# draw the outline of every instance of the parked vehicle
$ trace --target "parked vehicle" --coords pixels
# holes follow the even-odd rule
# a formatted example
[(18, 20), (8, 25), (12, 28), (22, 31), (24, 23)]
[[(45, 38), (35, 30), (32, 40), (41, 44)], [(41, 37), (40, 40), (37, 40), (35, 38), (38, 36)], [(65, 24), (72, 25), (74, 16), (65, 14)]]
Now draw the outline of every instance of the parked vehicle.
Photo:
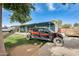
[(3, 27), (2, 30), (2, 32), (12, 32), (13, 30), (13, 28), (9, 27)]
[(46, 27), (42, 26), (44, 27), (37, 27), (29, 28), (28, 32), (26, 36), (26, 39), (29, 40), (33, 38), (44, 40), (47, 40), (52, 42), (56, 45), (59, 46), (63, 46), (64, 44), (63, 35), (59, 33), (56, 33), (54, 30), (56, 29), (52, 27), (48, 28), (50, 27)]

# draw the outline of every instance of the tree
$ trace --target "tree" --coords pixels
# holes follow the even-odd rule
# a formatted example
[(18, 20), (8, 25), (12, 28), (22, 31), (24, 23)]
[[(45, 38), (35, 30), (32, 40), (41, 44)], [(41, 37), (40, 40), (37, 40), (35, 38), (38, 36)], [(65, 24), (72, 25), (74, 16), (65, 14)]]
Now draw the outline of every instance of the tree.
[(34, 6), (32, 5), (34, 4), (27, 3), (23, 4), (25, 3), (8, 3), (4, 4), (4, 9), (8, 10), (12, 12), (12, 14), (10, 18), (10, 21), (13, 22), (18, 22), (22, 24), (31, 20), (32, 19), (30, 15), (32, 10), (35, 10)]
[(70, 24), (66, 24), (62, 25), (62, 28), (71, 28), (73, 26)]
[(30, 15), (33, 10), (35, 10), (35, 8), (33, 4), (27, 3), (23, 4), (25, 3), (7, 3), (5, 4), (4, 5), (4, 9), (8, 10), (12, 12), (12, 15), (10, 17), (10, 21), (11, 23), (15, 22), (19, 22), (21, 24), (21, 28), (26, 28), (22, 26), (23, 24), (31, 20), (32, 19)]
[(62, 24), (62, 20), (52, 20), (51, 23), (52, 21), (55, 25), (55, 32), (59, 32), (58, 31)]
[(62, 20), (52, 20), (53, 23), (59, 27), (61, 27), (62, 23)]
[(79, 27), (79, 23), (74, 23), (73, 27)]

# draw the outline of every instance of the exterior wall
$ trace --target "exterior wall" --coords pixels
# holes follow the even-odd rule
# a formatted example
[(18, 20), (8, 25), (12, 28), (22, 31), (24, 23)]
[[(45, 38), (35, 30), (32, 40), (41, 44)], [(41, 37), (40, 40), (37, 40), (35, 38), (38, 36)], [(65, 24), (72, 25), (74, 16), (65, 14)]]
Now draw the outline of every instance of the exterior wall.
[(63, 28), (59, 31), (62, 33), (65, 33), (65, 35), (70, 36), (79, 36), (79, 27), (78, 29), (72, 28)]
[(0, 56), (3, 56), (7, 54), (5, 52), (4, 41), (1, 29), (2, 27), (2, 4), (0, 4)]

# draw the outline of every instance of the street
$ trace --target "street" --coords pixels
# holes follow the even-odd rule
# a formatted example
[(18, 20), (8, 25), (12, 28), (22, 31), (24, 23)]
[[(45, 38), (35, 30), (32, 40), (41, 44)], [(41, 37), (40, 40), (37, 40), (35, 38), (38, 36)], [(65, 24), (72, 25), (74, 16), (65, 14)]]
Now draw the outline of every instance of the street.
[(64, 47), (71, 48), (79, 49), (79, 38), (75, 37), (65, 37), (64, 40)]
[(9, 32), (11, 33), (7, 32), (2, 32), (3, 38), (5, 38), (14, 33), (15, 32)]

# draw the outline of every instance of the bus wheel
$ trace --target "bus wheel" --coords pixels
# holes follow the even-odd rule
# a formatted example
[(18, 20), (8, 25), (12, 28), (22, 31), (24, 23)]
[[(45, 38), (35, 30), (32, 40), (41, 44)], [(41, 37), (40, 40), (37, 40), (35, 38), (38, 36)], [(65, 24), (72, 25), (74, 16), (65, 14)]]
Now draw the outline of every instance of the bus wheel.
[(31, 39), (31, 34), (29, 32), (26, 36), (26, 39), (29, 40)]
[(56, 36), (53, 40), (53, 43), (57, 46), (63, 46), (64, 45), (64, 41), (63, 38), (57, 37)]

